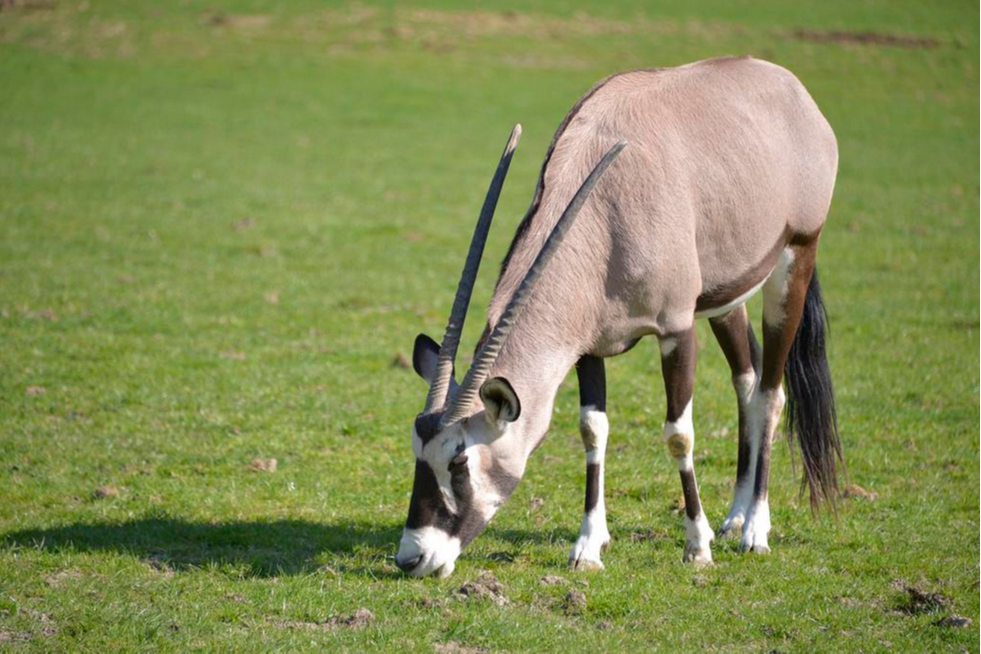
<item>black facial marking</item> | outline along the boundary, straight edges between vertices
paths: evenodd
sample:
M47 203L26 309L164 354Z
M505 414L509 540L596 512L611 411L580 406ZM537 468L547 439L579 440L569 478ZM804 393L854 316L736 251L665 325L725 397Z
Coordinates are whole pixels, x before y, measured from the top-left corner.
M444 413L441 412L419 414L416 418L414 424L416 433L422 442L423 446L429 443L439 432L440 421Z
M586 484L585 507L585 513L588 514L594 510L598 504L599 498L599 494L600 476L601 472L599 463L588 463L586 467Z
M424 527L435 527L459 539L463 548L482 532L486 525L485 515L475 507L474 491L468 461L455 461L460 456L466 457L462 444L456 455L447 465L450 473L450 484L456 507L455 512L451 513L445 502L436 477L428 462L421 460L416 461L415 477L406 528L417 529ZM511 474L495 461L491 459L482 469L485 481L496 490L497 495L506 500L512 493L521 479ZM433 438L439 421L439 414L419 415L416 422L417 432L425 443Z
M579 359L576 367L579 386L580 406L595 406L597 411L606 412L606 383L604 362L602 358L585 355Z
M456 504L456 513L451 513L445 503L436 476L426 461L416 460L415 478L406 525L410 530L425 527L434 527L460 539L463 546L468 544L482 531L485 525L483 517L473 506L474 500L469 468L465 465L459 466L451 466L451 488Z
M691 520L695 520L701 512L701 508L694 471L692 470L682 470L680 473L685 504L686 515Z
M435 476L429 465L424 461L416 460L414 481L406 527L410 529L416 529L427 526L434 526L449 525L450 515L445 505Z

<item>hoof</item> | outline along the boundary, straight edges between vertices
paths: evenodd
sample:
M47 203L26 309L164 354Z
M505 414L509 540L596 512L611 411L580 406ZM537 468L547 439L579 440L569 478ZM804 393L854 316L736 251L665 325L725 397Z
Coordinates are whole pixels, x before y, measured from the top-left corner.
M599 560L581 558L574 560L570 560L569 565L570 569L578 571L596 571L604 569L604 564Z
M768 541L768 534L771 528L768 504L764 501L755 506L750 512L743 526L742 535L740 543L740 552L753 552L757 554L766 554L770 552Z
M739 548L742 553L750 552L762 555L769 554L771 550L768 545L764 543L754 544L743 542L741 542Z
M719 529L718 536L720 538L735 538L741 536L743 523L743 518L740 516L732 518L727 518L722 524Z
M771 551L768 545L767 535L765 532L761 533L746 529L744 532L738 549L742 552L752 552L758 554L767 554Z
M608 550L610 545L610 539L608 533L604 539L601 535L594 535L592 539L585 536L580 536L569 555L569 568L573 570L603 570L604 566L600 559L601 552Z
M683 557L683 563L688 564L692 564L697 567L712 565L713 561L710 546L700 547L696 544L687 544L685 550Z

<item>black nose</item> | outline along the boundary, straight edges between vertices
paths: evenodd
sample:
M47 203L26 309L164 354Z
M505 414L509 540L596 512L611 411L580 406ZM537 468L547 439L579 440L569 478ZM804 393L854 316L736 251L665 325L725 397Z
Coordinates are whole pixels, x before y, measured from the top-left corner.
M396 564L403 572L408 572L414 569L420 562L422 558L422 555L407 560L401 561L396 557Z

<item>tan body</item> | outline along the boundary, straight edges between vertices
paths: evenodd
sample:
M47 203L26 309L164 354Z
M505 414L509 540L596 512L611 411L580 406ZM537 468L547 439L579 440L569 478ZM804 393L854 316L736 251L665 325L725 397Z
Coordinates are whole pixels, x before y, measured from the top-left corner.
M704 309L719 308L760 284L773 269L784 247L793 241L808 241L818 237L830 204L837 167L837 145L832 130L803 86L791 73L776 65L749 58L725 58L696 63L678 68L624 73L600 82L571 113L571 119L558 134L539 185L540 203L501 277L490 307L489 322L493 325L572 194L604 151L621 138L630 143L600 182L539 284L534 297L497 361L492 374L506 376L523 399L541 392L541 370L527 369L531 351L555 357L553 384L557 384L581 354L608 357L622 352L644 334L671 335L691 327L700 297L708 301Z
M490 218L521 128L513 132L484 206L442 345L420 335L414 354L415 368L431 385L425 409L416 421L412 439L418 467L409 515L396 563L413 575L449 574L461 549L480 532L523 475L527 460L547 431L558 386L575 365L580 382L580 426L587 459L586 502L582 528L569 560L575 568L603 567L598 554L609 540L603 497L603 467L608 433L603 358L623 353L646 334L658 337L668 406L663 438L679 470L686 504L684 561L710 562L714 534L701 507L693 463L694 433L692 414L696 353L693 322L707 317L732 369L740 416L739 459L735 498L721 532L742 531L741 549L766 553L770 526L767 492L770 444L787 398L782 387L786 365L790 404L812 498L833 497L836 488L835 459L841 456L824 344L823 304L814 268L818 240L831 202L838 157L834 133L801 83L787 69L751 58L722 58L674 68L626 72L601 81L575 105L560 126L547 153L533 202L512 243L488 311L488 325L473 364L458 389L452 378L452 367ZM761 351L748 321L744 302L761 287L764 295L763 346Z

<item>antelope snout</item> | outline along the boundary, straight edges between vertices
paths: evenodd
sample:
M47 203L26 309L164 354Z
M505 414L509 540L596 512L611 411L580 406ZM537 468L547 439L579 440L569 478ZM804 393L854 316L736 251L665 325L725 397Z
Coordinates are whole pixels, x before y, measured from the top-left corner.
M423 558L421 554L420 555L405 559L401 559L396 555L395 562L397 567L404 572L409 573L416 568Z

